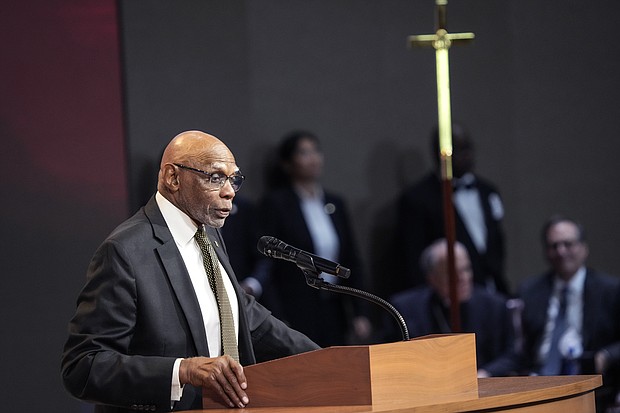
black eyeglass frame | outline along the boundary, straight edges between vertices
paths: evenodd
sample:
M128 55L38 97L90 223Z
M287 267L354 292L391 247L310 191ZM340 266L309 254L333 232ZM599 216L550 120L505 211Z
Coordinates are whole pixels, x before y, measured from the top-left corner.
M579 245L583 244L583 240L579 239L574 239L572 240L563 240L551 243L547 243L546 246L549 249L556 250L561 246L562 246L566 249L572 249Z
M230 181L231 186L235 192L238 192L242 185L246 177L242 174L237 172L229 176L221 173L217 172L210 173L203 170L177 163L172 163L177 167L199 173L204 175L209 178L209 183L216 185L219 185L218 190L222 188L225 185L226 181ZM222 179L221 182L212 182L213 176L221 177L226 179Z

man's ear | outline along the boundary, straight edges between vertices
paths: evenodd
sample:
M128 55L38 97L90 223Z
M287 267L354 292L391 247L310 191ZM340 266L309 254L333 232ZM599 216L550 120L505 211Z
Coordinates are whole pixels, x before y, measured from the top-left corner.
M170 192L174 192L178 191L180 185L179 182L178 170L171 164L165 164L163 168L163 181L166 187Z

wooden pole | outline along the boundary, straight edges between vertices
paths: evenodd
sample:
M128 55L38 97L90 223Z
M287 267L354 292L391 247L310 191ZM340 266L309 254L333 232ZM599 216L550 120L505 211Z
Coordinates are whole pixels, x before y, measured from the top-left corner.
M456 233L453 202L452 197L452 132L448 52L453 42L465 42L473 40L474 33L461 33L451 34L447 32L446 26L447 16L446 12L447 0L436 0L437 12L437 32L432 35L423 35L409 36L409 45L414 46L426 46L430 45L436 50L436 61L439 141L444 219L444 229L448 247L448 262L451 330L455 332L461 332L460 317L460 310L457 287L458 282L455 264L454 246L456 241Z

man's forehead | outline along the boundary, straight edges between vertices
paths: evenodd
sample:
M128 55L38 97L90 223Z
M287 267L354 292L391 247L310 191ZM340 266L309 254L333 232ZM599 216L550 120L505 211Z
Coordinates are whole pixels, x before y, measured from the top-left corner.
M208 150L201 153L197 157L199 162L204 166L217 166L222 168L231 167L236 167L236 162L234 157L232 153L223 145L216 145Z
M207 158L202 163L205 168L216 170L231 170L236 171L240 169L236 164L235 159L225 158Z
M547 235L549 238L553 238L571 236L578 234L578 230L576 226L569 222L560 222L550 228Z

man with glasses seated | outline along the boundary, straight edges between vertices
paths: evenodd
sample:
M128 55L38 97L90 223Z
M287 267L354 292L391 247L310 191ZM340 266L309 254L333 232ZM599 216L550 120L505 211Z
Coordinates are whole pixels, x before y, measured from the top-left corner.
M523 301L522 324L524 343L521 363L525 373L543 375L578 374L602 374L604 386L597 390L597 411L603 412L606 407L613 403L620 377L620 278L607 275L587 267L586 262L589 252L583 227L574 220L558 216L548 219L543 228L542 235L543 247L550 269L543 274L525 281L520 290L520 296Z
M176 136L164 151L159 169L157 192L143 208L113 231L95 253L88 270L86 283L78 299L76 313L69 326L69 335L62 358L62 375L65 386L75 397L95 403L97 412L159 411L201 409L203 392L231 407L244 407L250 402L245 391L252 383L247 383L242 366L317 349L314 342L275 318L240 287L231 267L220 230L232 210L232 201L244 180L233 155L223 142L215 137L199 131L187 131Z

